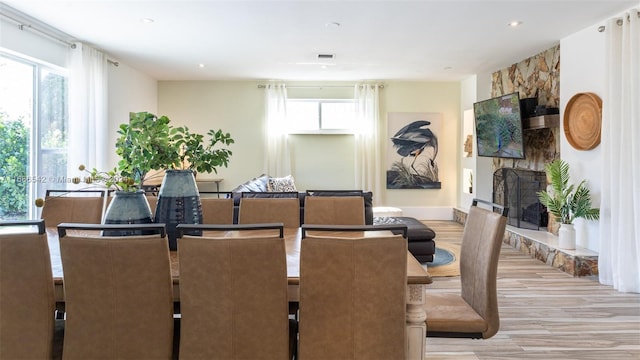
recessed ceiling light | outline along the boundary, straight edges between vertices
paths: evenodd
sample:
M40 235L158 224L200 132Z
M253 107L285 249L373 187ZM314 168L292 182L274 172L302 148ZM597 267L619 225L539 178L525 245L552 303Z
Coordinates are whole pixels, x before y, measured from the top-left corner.
M201 63L198 65L200 68L204 68L205 66L205 64Z
M516 27L520 26L523 22L521 21L512 21L508 23L508 26L512 27Z
M142 17L141 22L148 24L149 24L154 22L154 19L150 18L143 18Z

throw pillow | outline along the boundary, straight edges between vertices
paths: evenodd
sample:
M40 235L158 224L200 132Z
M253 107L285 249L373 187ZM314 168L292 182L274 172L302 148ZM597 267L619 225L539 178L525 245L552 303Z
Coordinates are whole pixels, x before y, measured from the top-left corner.
M262 192L267 191L267 183L270 176L263 174L258 177L253 178L231 190L231 192Z
M289 175L281 178L276 178L272 177L268 179L267 191L274 192L293 192L297 191L294 180L293 175Z

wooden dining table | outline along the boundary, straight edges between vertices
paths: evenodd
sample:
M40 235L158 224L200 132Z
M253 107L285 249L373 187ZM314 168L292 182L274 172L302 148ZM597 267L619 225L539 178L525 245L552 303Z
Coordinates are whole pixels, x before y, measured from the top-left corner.
M426 314L424 310L426 285L431 283L432 279L428 272L415 258L412 254L407 251L406 323L406 342L407 348L406 359L424 359L426 342ZM284 235L286 251L288 285L288 296L290 302L299 302L300 264L300 247L302 239L302 230L298 228L284 228ZM56 228L50 227L47 231L55 291L55 299L59 309L64 309L64 278L60 252L58 232ZM173 285L173 292L174 302L179 304L180 294L179 256L177 251L170 251L171 270ZM331 235L342 236L378 236L382 234L386 235L390 232L368 231L359 233L347 232L335 232ZM237 236L242 234L238 232L224 232L214 236Z

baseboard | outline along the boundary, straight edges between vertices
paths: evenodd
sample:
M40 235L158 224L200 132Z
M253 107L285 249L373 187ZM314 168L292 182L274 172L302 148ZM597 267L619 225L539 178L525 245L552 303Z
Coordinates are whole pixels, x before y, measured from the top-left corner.
M415 218L419 220L442 220L449 221L453 220L453 207L399 207L403 212L402 216L411 217Z

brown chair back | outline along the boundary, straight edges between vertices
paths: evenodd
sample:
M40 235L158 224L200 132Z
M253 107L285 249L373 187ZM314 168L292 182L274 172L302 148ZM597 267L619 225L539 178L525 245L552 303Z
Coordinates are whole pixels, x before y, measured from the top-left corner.
M289 355L289 333L286 256L284 239L280 235L214 238L195 236L185 236L180 239L179 254L181 311L180 348L180 359L287 359Z
M233 224L233 207L234 203L232 198L201 198L203 224Z
M499 329L499 318L496 283L498 262L507 221L507 217L493 211L476 206L471 206L466 220L460 253L460 264L461 296L487 323L487 328L483 333L483 338L488 338L494 335Z
M240 201L238 220L238 224L274 223L283 223L285 228L298 228L300 225L300 202L298 198L254 198L242 197Z
M157 235L121 237L110 237L71 235L66 236L61 232L60 247L64 276L66 320L63 356L68 359L115 358L122 359L171 358L173 338L173 299L169 252L167 239Z
M61 223L87 223L100 224L103 216L103 210L105 203L105 191L101 190L84 190L78 191L68 190L61 191L48 190L44 205L42 209L41 218L45 220L47 226L56 226Z
M391 235L383 237L336 238L329 236L315 237L309 234L301 243L299 353L301 359L405 359L407 259L407 240L400 235Z
M304 223L307 224L345 225L365 225L364 197L360 196L305 196Z
M0 233L0 359L47 359L52 357L52 349L54 329L55 312L54 288L47 236L44 230L43 221L39 233ZM17 223L0 223L0 232L7 231L6 227Z

